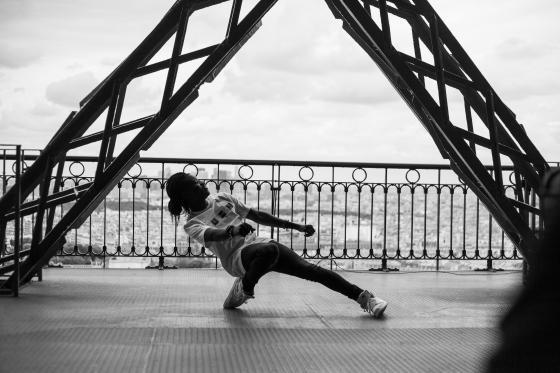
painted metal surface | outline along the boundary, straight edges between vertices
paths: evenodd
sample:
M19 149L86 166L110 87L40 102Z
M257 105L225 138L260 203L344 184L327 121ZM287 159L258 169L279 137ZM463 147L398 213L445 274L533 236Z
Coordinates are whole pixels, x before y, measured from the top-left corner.
M445 273L361 273L337 272L349 280L389 301L385 318L378 320L372 319L354 302L320 285L284 275L271 273L262 278L256 289L256 298L237 310L225 310L221 307L233 280L225 271L192 269L171 271L47 269L44 275L46 281L27 287L20 298L3 298L0 319L0 370L23 372L159 372L365 372L482 372L492 352L499 342L497 325L521 281L521 273L497 274L457 275Z

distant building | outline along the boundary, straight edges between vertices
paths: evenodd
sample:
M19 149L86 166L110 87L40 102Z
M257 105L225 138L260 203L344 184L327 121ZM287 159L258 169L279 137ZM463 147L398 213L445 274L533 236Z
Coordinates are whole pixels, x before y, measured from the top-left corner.
M232 171L220 169L218 173L218 168L215 168L212 174L212 179L229 180L234 179Z
M197 178L202 179L208 179L208 171L204 168L199 168L198 170L198 174Z

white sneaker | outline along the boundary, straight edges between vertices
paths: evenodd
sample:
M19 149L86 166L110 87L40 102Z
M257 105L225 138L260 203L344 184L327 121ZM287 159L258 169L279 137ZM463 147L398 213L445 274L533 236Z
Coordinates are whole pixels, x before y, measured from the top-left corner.
M388 304L387 302L379 298L374 296L373 294L366 290L364 290L359 296L357 301L365 312L372 314L374 318L378 318L382 316Z
M240 306L245 303L250 299L255 297L247 294L243 290L242 278L237 278L234 283L223 305L223 309L232 309Z

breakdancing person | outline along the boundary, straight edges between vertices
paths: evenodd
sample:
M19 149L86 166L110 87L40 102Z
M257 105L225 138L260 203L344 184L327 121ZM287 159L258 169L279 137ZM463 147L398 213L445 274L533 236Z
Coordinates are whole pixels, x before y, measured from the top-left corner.
M233 196L225 193L210 194L205 184L192 175L180 172L170 176L165 189L169 197L168 209L177 222L181 214L186 214L187 219L184 229L189 236L210 250L219 258L224 269L236 279L223 305L227 309L237 308L254 297L254 289L260 278L271 271L287 274L319 283L356 301L362 309L376 317L381 317L387 306L387 302L349 282L336 273L308 262L286 246L269 238L257 236L252 226L243 220L248 219L258 224L274 227L293 229L304 233L307 238L316 232L312 225L301 225L280 219L265 212L247 207Z

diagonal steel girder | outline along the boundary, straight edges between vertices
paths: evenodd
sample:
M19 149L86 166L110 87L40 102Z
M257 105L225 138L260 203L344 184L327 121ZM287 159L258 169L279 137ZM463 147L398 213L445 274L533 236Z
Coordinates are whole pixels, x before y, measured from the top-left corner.
M50 209L45 234L37 223L29 256L22 264L22 282L28 281L64 243L65 234L82 223L137 160L141 150L147 150L185 108L198 97L198 88L205 82L211 82L214 78L258 28L263 17L277 1L262 0L239 22L242 0L233 0L225 39L219 44L181 55L188 18L197 10L222 3L228 0L195 1L178 0L155 28L127 59L81 102L81 109L71 114L49 143L41 155L22 177L22 194L24 198L41 184L40 198L25 205L25 213L35 210L41 223L46 209ZM546 163L513 114L495 93L464 50L426 0L325 0L335 17L343 20L343 27L377 64L432 137L444 158L449 159L454 169L484 203L517 247L528 258L535 236L528 224L528 211L539 214L539 209L531 205L526 195L539 192L540 178L548 168ZM120 117L127 85L132 79L164 69L168 71L160 112L121 125ZM95 181L71 192L61 190L58 181L68 150L101 141ZM446 92L446 86L457 88L463 94L468 116L472 108L489 130L489 139L473 131L472 122L467 131L454 126L449 117ZM404 18L411 27L416 55L410 56L398 51L391 43L389 14ZM518 191L515 201L505 196L501 171L501 155L509 156L515 166ZM173 94L179 64L205 57L204 61L179 89ZM0 201L0 226L13 214L15 194L11 189ZM176 38L171 59L147 65L149 61L174 34ZM475 144L492 150L495 175L489 174L476 154ZM136 129L141 130L118 156L113 155L117 135ZM53 206L73 199L77 201L53 228ZM84 136L92 124L107 109L107 116L104 131ZM421 41L434 56L434 66L422 61L419 47ZM425 78L436 80L439 89L436 98L425 87ZM379 8L381 22L380 26L371 18L371 8ZM54 188L50 188L52 170L59 165Z
M343 27L373 59L434 139L444 158L448 158L456 172L478 196L505 231L508 236L526 257L530 258L536 237L529 225L523 207L540 214L539 209L528 205L527 201L513 201L505 196L501 170L501 155L507 155L534 193L539 193L540 179L549 167L512 113L495 94L488 83L426 0L391 0L395 7L389 8L386 0L367 0L363 4L355 0L326 0L335 17L343 20ZM388 20L389 10L408 21L414 34L425 43L434 55L435 66L424 67L423 72L431 75L438 83L438 102L428 91L423 83L424 76L416 75L409 57L399 51L392 45ZM469 106L473 108L489 129L490 140L468 131L462 131L450 122L445 89L450 82L459 89ZM493 176L488 172L472 147L466 143L465 138L477 140L479 144L491 148L495 172ZM380 9L381 27L372 19L369 5Z

